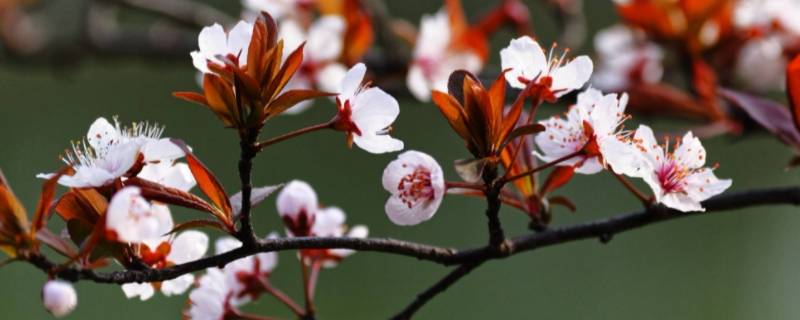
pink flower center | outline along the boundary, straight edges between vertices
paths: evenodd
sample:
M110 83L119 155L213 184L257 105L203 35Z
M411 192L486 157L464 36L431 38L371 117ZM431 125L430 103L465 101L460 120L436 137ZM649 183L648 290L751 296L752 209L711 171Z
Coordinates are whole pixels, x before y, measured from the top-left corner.
M399 192L399 196L402 202L411 208L419 203L429 201L435 199L435 191L432 185L430 171L422 167L418 167L412 172L402 178L398 184L397 188Z
M688 169L680 166L673 160L668 160L668 162L661 165L661 167L656 171L663 193L676 193L684 191L685 183L685 179L689 173Z
M343 104L337 97L337 104L339 107L336 123L335 122L336 129L344 131L361 136L362 133L356 124L352 119L352 109L350 99L345 100Z

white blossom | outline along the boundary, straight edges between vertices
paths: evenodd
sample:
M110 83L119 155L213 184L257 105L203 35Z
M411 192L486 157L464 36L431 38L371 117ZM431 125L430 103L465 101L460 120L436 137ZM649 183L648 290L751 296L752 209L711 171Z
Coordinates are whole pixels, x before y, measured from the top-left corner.
M238 57L238 63L240 67L245 65L247 62L248 49L252 35L253 24L243 21L239 21L227 34L221 25L217 24L203 28L198 36L198 43L199 49L190 53L194 67L202 73L212 73L208 66L209 62L220 64L229 56Z
M413 95L420 101L429 101L432 90L447 92L447 82L451 73L460 69L475 73L479 72L483 64L479 56L467 50L455 50L451 47L452 37L452 32L447 11L443 9L433 15L423 15L419 31L414 48L412 64L409 68L406 80L406 84Z
M505 75L507 81L514 88L522 89L526 87L525 81L538 81L539 84L548 85L551 91L557 98L573 90L581 88L589 79L593 70L593 62L586 56L580 56L570 61L566 61L566 51L559 57L552 57L552 50L548 57L537 41L527 36L511 40L509 46L500 51L502 70L511 69Z
M307 235L314 222L318 209L318 202L316 193L310 185L304 181L294 180L286 185L278 195L276 202L277 210L292 235L297 236L302 236Z
M663 50L656 44L637 39L636 31L624 25L615 25L615 26L602 30L595 35L594 42L595 48L598 55L598 67L592 79L592 84L603 90L612 91L620 91L638 82L645 83L655 83L661 80L663 73Z
M546 163L561 159L577 152L583 151L582 153L560 162L558 166L574 166L577 173L592 174L599 172L608 164L616 173L629 174L636 174L636 154L631 146L625 142L625 136L621 129L623 122L628 119L625 110L628 98L625 93L618 97L616 94L604 94L598 90L590 88L578 95L577 103L569 109L565 119L557 116L540 122L547 129L535 137L535 143L540 151L534 154Z
M352 67L347 73L341 83L337 100L339 111L339 122L347 125L347 132L352 135L353 142L362 149L371 153L384 153L402 150L404 146L402 141L392 138L389 134L389 128L399 114L399 106L397 100L382 90L376 87L369 87L362 84L366 71L366 67L362 62Z
M59 318L67 315L73 311L77 305L78 300L76 291L71 283L59 280L49 280L44 284L42 291L42 296L43 304L47 311L51 313L55 317Z
M424 153L411 150L401 154L385 168L382 180L383 186L391 195L385 206L385 211L392 222L399 225L415 225L432 218L441 203L446 191L443 171L435 159Z
M730 187L733 182L729 179L718 179L711 168L705 167L706 157L706 152L699 139L693 136L691 132L686 133L670 154L668 140L663 146L658 144L651 129L645 125L641 125L636 132L633 140L637 149L645 160L642 170L639 175L650 186L654 193L656 201L666 206L683 212L704 211L701 202L713 196L720 194Z

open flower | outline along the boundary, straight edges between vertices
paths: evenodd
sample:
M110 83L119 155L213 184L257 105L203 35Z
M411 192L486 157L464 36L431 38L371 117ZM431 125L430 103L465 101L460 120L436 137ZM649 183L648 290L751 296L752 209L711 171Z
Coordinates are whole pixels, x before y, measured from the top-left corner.
M59 280L48 280L45 284L42 290L42 299L45 309L55 317L59 318L67 315L73 311L77 305L77 295L75 290L71 283Z
M646 161L644 169L640 175L653 190L656 200L666 206L683 212L704 211L701 202L723 192L731 186L732 181L728 179L719 180L714 174L712 168L704 167L706 160L706 152L699 139L693 136L691 132L686 133L670 154L668 140L664 146L659 145L651 129L645 125L641 125L634 136L634 143Z
M544 162L560 161L558 166L575 166L575 172L586 174L593 174L602 170L608 164L614 172L632 175L636 173L636 153L628 143L624 142L625 137L621 129L623 122L629 118L624 112L628 98L626 94L619 96L612 94L603 95L600 91L590 88L578 95L577 104L570 107L565 118L555 116L539 123L545 126L546 130L535 137L535 141L541 153L534 153Z
M73 188L101 187L129 174L139 164L144 164L162 162L170 162L185 155L183 151L168 139L160 139L163 128L145 123L135 123L130 127L121 127L118 122L113 125L104 118L98 118L90 127L86 139L86 143L73 144L72 152L65 156L64 161L74 169L75 174L62 176L59 180L59 184ZM53 174L39 174L37 177L47 179Z
M637 39L637 31L625 25L616 25L596 33L594 44L598 57L599 64L592 80L593 85L603 90L612 91L621 91L632 85L643 83L654 83L660 81L663 73L663 51L658 45Z
M756 38L746 42L739 53L735 66L735 72L737 76L748 88L763 92L782 89L784 87L785 77L784 69L786 68L787 60L784 54L784 45L778 36L771 36L767 37Z
M226 63L222 60L238 61L239 67L244 66L247 62L248 47L250 43L253 30L253 25L244 21L240 21L226 34L222 26L217 24L203 28L198 37L198 43L199 49L190 53L194 67L202 73L212 73L208 67L208 63L213 63L221 65Z
M159 204L152 204L141 196L141 190L137 187L125 187L116 193L111 200L106 215L106 226L107 232L114 239L122 242L135 243L141 243L147 240L160 238L171 230L174 226L170 212L167 206Z
M158 183L164 186L177 189L183 191L189 191L196 185L196 181L193 176L189 167L186 163L174 163L170 161L161 161L163 162L154 163L145 165L137 175L138 178Z
M199 279L197 288L191 291L189 298L189 307L184 313L187 319L192 320L225 320L231 311L231 299L233 291L227 277L224 272L217 268L208 268L206 274Z
M201 258L208 249L208 236L198 231L191 230L182 233L173 238L170 236L151 239L138 246L140 259L146 264L157 269L193 261ZM165 296L180 295L189 289L194 282L194 275L186 274L174 279L161 282L158 288ZM144 301L153 296L157 287L150 283L129 283L121 286L127 298L139 297Z
M390 136L391 126L399 114L399 105L395 99L381 89L362 84L366 71L366 67L363 63L359 63L350 69L342 81L337 99L338 111L334 128L347 133L348 143L354 143L361 148L371 153L382 153L398 151L404 148L403 142Z
M445 194L445 185L444 176L441 168L434 158L424 153L412 150L400 154L397 159L391 162L384 171L382 181L384 189L390 192L391 196L386 203L385 208L387 215L392 222L399 225L415 225L432 218L439 207Z
M316 193L309 184L303 181L293 180L284 187L279 194L276 201L277 210L283 221L291 236L305 236L309 235L315 220L318 209L318 202Z
M228 264L224 267L223 271L229 279L228 280L234 304L241 304L248 300L255 300L263 291L263 286L262 281L266 279L277 265L278 254L274 252L261 253L243 258L232 262ZM235 249L241 247L242 243L238 240L232 237L222 237L215 242L215 250L216 254L221 254ZM272 234L271 238L278 235Z
M511 40L509 46L500 51L502 69L510 69L505 75L508 82L513 88L525 89L530 81L536 81L539 86L544 89L542 98L546 101L553 101L557 98L576 89L581 88L589 79L593 70L593 62L586 56L580 56L570 61L566 61L567 50L559 57L554 57L552 48L549 56L545 54L539 43L527 36Z
M303 61L298 71L289 82L284 90L309 89L315 88L328 92L334 92L338 89L338 85L344 77L347 71L345 66L337 62L342 53L345 22L342 17L334 15L327 15L319 18L312 23L307 32L294 20L288 19L281 23L279 38L283 40L287 50L283 52L288 56L288 50L293 50L305 42ZM286 114L298 114L310 106L310 101L304 101L296 106L287 110Z
M434 15L423 15L420 28L414 48L412 63L407 74L406 83L412 94L421 101L429 101L431 96L431 90L446 91L449 76L453 71L461 69L474 73L479 72L483 64L481 58L475 53L469 50L458 50L453 46L454 38L450 17L447 10L442 9Z

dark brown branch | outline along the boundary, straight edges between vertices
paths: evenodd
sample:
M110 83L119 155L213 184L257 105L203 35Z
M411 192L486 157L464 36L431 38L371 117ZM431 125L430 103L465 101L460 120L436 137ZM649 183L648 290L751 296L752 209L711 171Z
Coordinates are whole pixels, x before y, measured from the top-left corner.
M257 153L257 149L255 145L258 136L259 130L246 130L247 132L242 135L240 143L239 177L241 184L242 200L240 213L239 215L240 227L238 231L238 237L245 247L253 247L257 242L251 219L251 211L252 203L251 199L252 187L252 174L253 160Z
M483 263L483 261L477 261L479 262L467 263L459 266L436 283L421 293L417 295L414 301L391 319L396 320L406 320L411 318L419 309L436 296L446 290L451 286Z
M616 234L658 222L722 211L765 205L800 204L800 187L778 187L729 193L715 197L704 202L707 212L681 213L658 206L654 206L650 209L591 222L550 229L546 231L521 236L505 241L507 249L501 250L488 246L463 250L457 250L391 239L328 238L307 237L272 239L261 241L251 248L242 247L226 253L163 269L131 270L101 273L73 268L59 269L54 263L39 255L31 255L23 258L35 266L60 278L73 281L86 280L102 283L152 282L173 279L181 275L202 270L211 267L223 266L232 261L258 253L278 251L318 248L338 248L377 252L406 256L447 265L456 265L502 258L543 247L579 240L594 238L606 241Z

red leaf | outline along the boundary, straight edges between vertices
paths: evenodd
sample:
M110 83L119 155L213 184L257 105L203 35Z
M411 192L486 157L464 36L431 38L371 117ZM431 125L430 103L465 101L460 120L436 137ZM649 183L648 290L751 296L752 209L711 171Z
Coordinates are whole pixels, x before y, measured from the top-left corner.
M47 245L53 249L57 252L67 257L71 258L75 257L79 253L70 244L60 237L54 234L48 229L41 229L36 235L39 240Z
M541 194L547 194L561 187L570 181L574 174L575 167L571 166L559 166L554 169L550 174L544 184L541 190Z
M213 174L200 160L196 158L183 141L172 138L172 142L179 146L185 152L187 163L200 189L212 202L216 207L222 211L223 217L227 220L223 223L230 225L232 210L227 193Z
M800 134L795 126L791 112L784 106L775 102L765 99L728 89L721 89L721 95L733 105L739 107L753 119L757 123L776 136L782 141L800 151Z
M164 203L198 210L215 214L218 210L204 200L190 193L178 189L170 188L154 182L134 177L125 181L125 185L133 185L140 188L142 196L147 199Z
M800 54L798 54L789 64L787 68L787 89L788 99L790 104L793 117L793 121L796 129L800 131Z
M553 196L555 197L550 197L548 200L551 205L560 205L568 209L572 212L576 212L577 208L573 202L567 198L563 196Z
M53 205L52 201L55 195L55 190L58 180L64 175L73 170L68 166L61 169L44 183L42 189L33 220L31 231L31 235L35 235L37 231L42 229L49 218Z
M173 96L180 99L191 102L199 104L206 106L208 106L208 102L205 97L205 96L199 93L193 92L173 92Z
M205 220L202 219L198 220L192 220L185 222L177 224L173 229L168 232L169 235L184 231L186 230L199 228L204 227L221 230L222 231L227 231L226 227L218 221L214 220Z
M330 93L314 90L290 90L283 93L265 107L266 118L269 119L282 113L303 101L326 96L335 96L335 93Z

